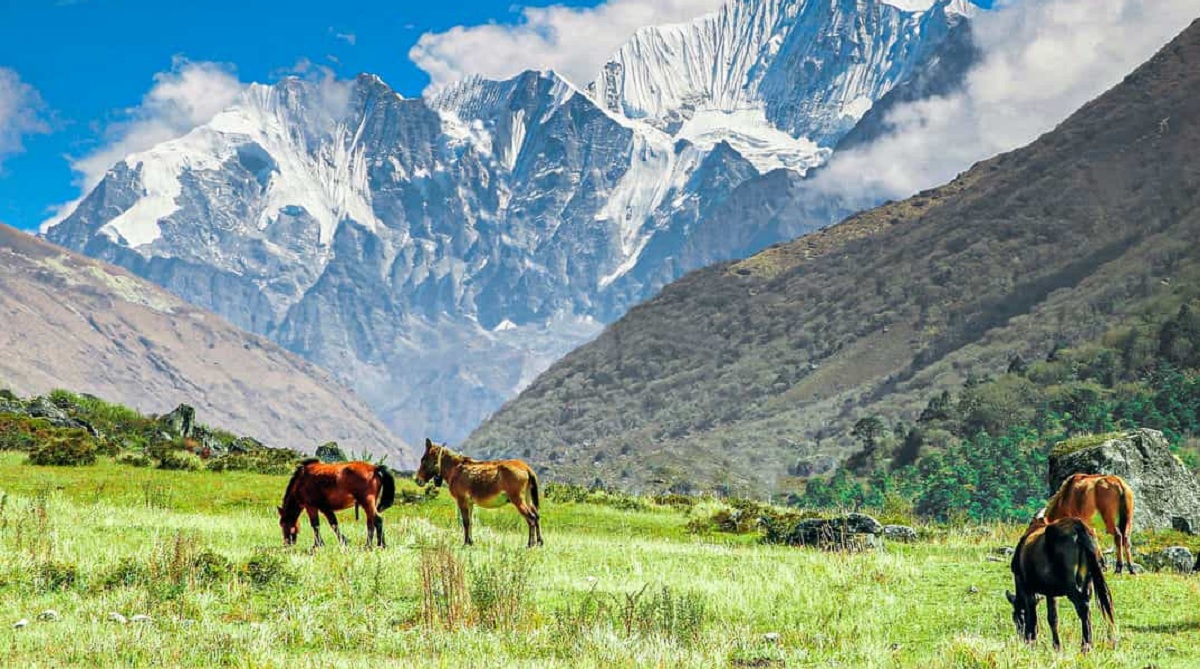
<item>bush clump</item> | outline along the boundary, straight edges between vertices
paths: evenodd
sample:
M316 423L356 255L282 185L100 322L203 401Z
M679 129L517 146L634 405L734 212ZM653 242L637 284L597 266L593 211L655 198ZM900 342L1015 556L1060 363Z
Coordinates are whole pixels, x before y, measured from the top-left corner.
M100 581L101 588L108 590L124 587L131 587L145 584L151 580L149 567L134 558L126 556L122 558L105 572Z
M97 456L97 445L90 435L83 429L60 429L52 436L32 447L29 451L29 462L34 465L51 466L82 466L94 464Z
M78 580L78 568L74 563L49 560L39 564L36 573L36 581L40 590L45 591L59 591L72 588Z
M292 580L294 576L284 559L277 553L260 550L250 557L241 567L239 571L243 578L255 587L263 588L275 584Z

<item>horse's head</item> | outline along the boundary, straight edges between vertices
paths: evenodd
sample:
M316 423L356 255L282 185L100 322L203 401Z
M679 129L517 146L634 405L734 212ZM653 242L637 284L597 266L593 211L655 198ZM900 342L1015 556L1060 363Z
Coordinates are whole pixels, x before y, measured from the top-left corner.
M1012 607L1012 619L1016 628L1018 635L1025 636L1025 621L1026 609L1022 602L1012 593L1006 590L1004 594Z
M425 443L425 450L414 478L417 484L423 486L428 482L432 480L436 486L440 487L443 481L441 474L441 463L445 450L445 446L437 446L427 437Z
M285 545L293 545L297 542L299 523L299 515L289 521L286 517L282 507L277 507L280 518L280 525Z

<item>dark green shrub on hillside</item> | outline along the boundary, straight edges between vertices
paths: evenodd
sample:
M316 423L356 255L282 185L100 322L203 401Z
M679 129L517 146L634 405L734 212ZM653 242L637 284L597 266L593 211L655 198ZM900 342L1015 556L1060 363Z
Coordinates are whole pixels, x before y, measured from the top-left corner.
M152 579L149 567L145 564L132 557L125 557L103 572L100 582L101 587L106 590L110 590L123 587L132 587L146 584Z
M293 470L300 458L299 454L288 449L278 449L263 447L253 451L229 453L211 458L206 465L210 471L245 471L262 474L275 475L288 474Z
M51 466L82 466L94 464L97 456L97 446L95 440L83 429L61 429L34 446L29 451L29 462L34 465Z
M54 432L54 428L46 420L14 414L0 414L0 451L10 450L21 451L29 451L36 445L49 439Z

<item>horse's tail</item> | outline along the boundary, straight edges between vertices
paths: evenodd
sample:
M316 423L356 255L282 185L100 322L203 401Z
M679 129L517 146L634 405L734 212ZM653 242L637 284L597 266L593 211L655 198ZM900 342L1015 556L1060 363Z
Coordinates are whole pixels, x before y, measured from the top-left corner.
M377 511L383 511L389 508L394 504L395 498L395 481L393 475L386 466L380 465L376 467L376 475L381 481L381 495L377 507Z
M1115 477L1119 483L1120 497L1118 511L1118 527L1125 537L1130 536L1132 529L1132 525L1134 509L1134 500L1133 491L1124 480L1119 477Z
M535 510L539 510L540 508L539 492L538 481L536 473L531 469L530 472L530 490L533 506Z
M1110 626L1115 626L1115 616L1111 592L1103 574L1103 566L1100 550L1089 527L1080 521L1076 526L1076 535L1080 545L1084 549L1089 581L1096 595L1102 615L1108 622Z

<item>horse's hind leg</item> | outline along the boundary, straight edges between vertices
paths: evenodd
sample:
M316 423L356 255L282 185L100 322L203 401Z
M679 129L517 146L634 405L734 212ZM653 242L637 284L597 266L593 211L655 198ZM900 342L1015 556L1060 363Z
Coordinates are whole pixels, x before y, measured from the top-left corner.
M1052 634L1053 646L1056 651L1061 649L1061 645L1058 630L1058 613L1057 609L1056 598L1052 597L1046 597L1047 609L1047 619Z
M382 517L383 516L377 515L375 521L377 537L377 543L380 548L386 548L386 542L384 532L384 525Z
M460 518L464 533L464 545L472 545L471 528L471 505L469 501L459 501L458 504Z
M537 535L536 529L537 525L537 513L531 506L517 498L512 502L527 523L528 529L528 534L527 547L531 548L536 545Z
M1125 549L1125 539L1124 534L1116 524L1114 519L1109 513L1103 513L1102 516L1107 533L1114 538L1116 559L1115 573L1122 573L1124 565ZM1132 571L1131 565L1128 570Z
M1086 594L1076 593L1070 597L1072 602L1081 621L1083 638L1081 652L1086 653L1092 649L1092 626L1090 616L1089 598Z
M340 529L336 515L333 511L323 511L323 514L341 545L346 545L347 541L343 534L340 531Z

